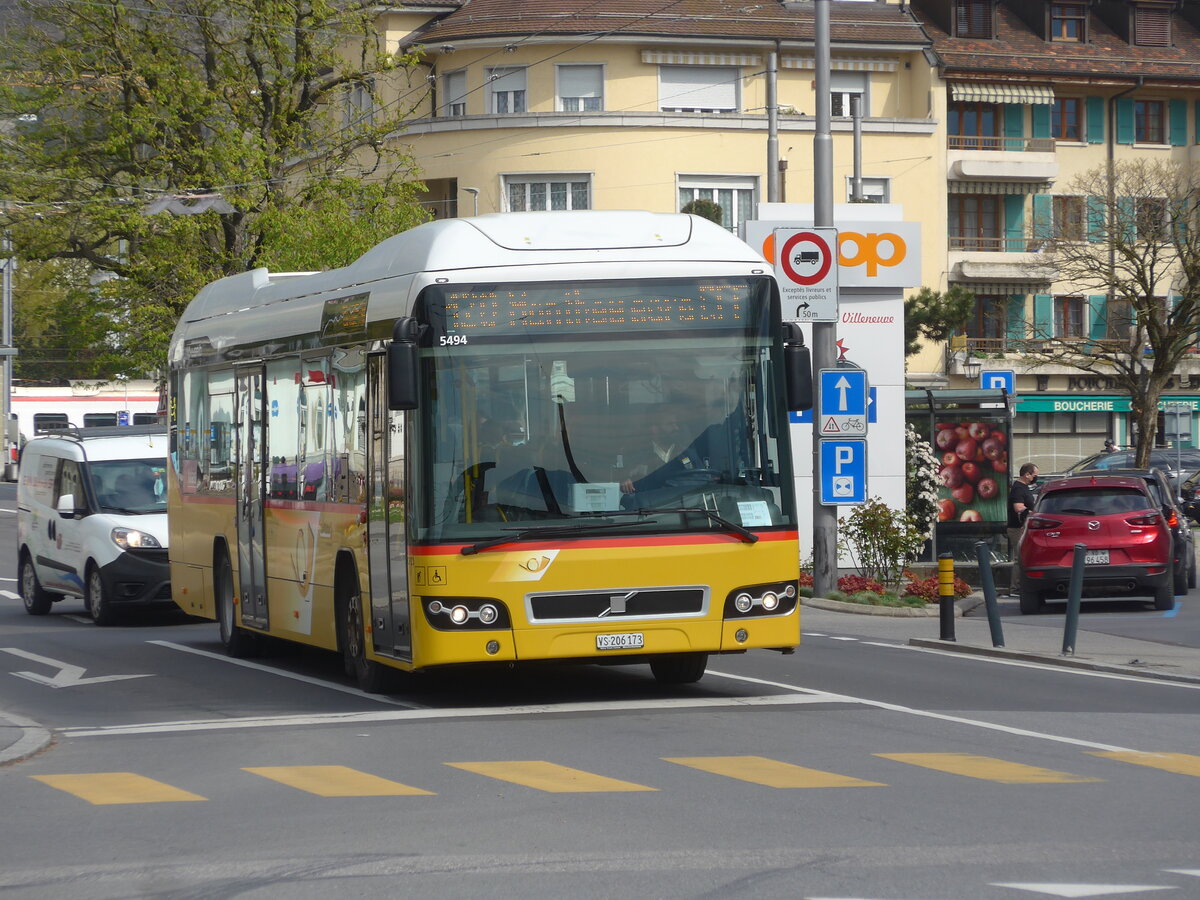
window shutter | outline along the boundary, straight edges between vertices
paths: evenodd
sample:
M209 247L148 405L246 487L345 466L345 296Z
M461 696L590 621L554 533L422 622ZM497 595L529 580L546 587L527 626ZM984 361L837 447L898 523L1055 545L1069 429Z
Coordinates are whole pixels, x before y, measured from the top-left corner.
M1046 104L1036 104L1031 107L1032 122L1031 123L1032 129L1031 136L1034 138L1047 138L1051 137L1051 128L1050 117L1051 107Z
M443 114L453 115L452 107L458 105L465 104L466 86L466 71L457 71L446 74L443 81L444 96L443 101Z
M1116 221L1114 225L1117 232L1119 241L1126 244L1132 244L1136 239L1136 205L1134 199L1129 197L1117 199L1116 206Z
M1100 340L1105 338L1107 334L1107 297L1103 295L1093 295L1088 297L1089 305L1089 337L1093 340Z
M685 66L661 65L659 69L659 86L660 110L734 112L737 108L737 89L741 71L735 67Z
M1039 295L1034 297L1034 329L1033 338L1038 339L1045 339L1053 336L1053 299L1051 295Z
M1130 96L1116 99L1116 142L1122 144L1132 144L1134 140L1134 111L1133 100Z
M1024 138L1024 106L1020 104L1004 104L1004 137L1009 138ZM1011 149L1021 150L1020 145L1010 146Z
M1034 194L1033 199L1033 235L1035 239L1047 240L1053 236L1053 211L1052 196L1044 194Z
M1170 8L1166 6L1150 6L1138 4L1135 9L1134 42L1140 46L1170 46Z
M1169 110L1168 114L1169 139L1171 146L1185 146L1187 142L1187 105L1185 99L1170 100L1168 106Z
M1106 228L1105 215L1106 202L1104 198L1091 196L1087 198L1087 239L1091 242L1099 242L1104 240Z
M1105 139L1105 102L1102 97L1091 96L1086 99L1086 138L1088 143L1103 143Z
M1004 200L1005 230L1005 250L1009 252L1021 252L1025 250L1024 215L1024 195L1005 195Z
M1007 314L1007 336L1009 340L1023 340L1025 336L1025 295L1012 295L1009 299Z
M560 96L565 97L595 98L601 96L602 67L598 65L562 65L558 70Z

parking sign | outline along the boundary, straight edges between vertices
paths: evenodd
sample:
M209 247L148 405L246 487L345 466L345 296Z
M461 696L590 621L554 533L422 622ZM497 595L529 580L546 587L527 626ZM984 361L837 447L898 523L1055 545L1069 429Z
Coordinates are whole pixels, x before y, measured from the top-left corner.
M858 505L866 502L867 486L867 468L866 464L867 444L866 440L838 440L822 439L820 443L819 463L820 467L820 504L825 505Z

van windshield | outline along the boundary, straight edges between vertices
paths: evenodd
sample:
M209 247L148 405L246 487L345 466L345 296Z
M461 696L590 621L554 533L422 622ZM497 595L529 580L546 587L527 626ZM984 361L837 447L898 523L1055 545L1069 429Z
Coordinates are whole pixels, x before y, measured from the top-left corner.
M93 488L99 506L102 511L130 514L153 514L166 512L166 459L115 460L95 461L89 464Z

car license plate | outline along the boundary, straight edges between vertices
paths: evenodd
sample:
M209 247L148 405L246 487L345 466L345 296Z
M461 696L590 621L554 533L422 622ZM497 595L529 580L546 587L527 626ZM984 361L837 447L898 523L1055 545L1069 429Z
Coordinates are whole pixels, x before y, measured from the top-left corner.
M1108 550L1091 550L1085 552L1085 564L1090 565L1107 565L1110 561L1110 555Z
M644 638L642 633L617 633L613 634L597 634L596 639L596 649L600 651L611 650L639 649L644 646Z

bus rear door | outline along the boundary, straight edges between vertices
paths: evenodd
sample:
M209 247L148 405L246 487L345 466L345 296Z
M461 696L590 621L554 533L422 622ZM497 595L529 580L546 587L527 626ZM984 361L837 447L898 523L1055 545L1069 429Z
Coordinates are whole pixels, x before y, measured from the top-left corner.
M261 365L237 370L237 428L236 445L238 466L237 507L237 526L240 593L243 623L265 629L269 625L264 560L265 445L264 438L264 371Z

